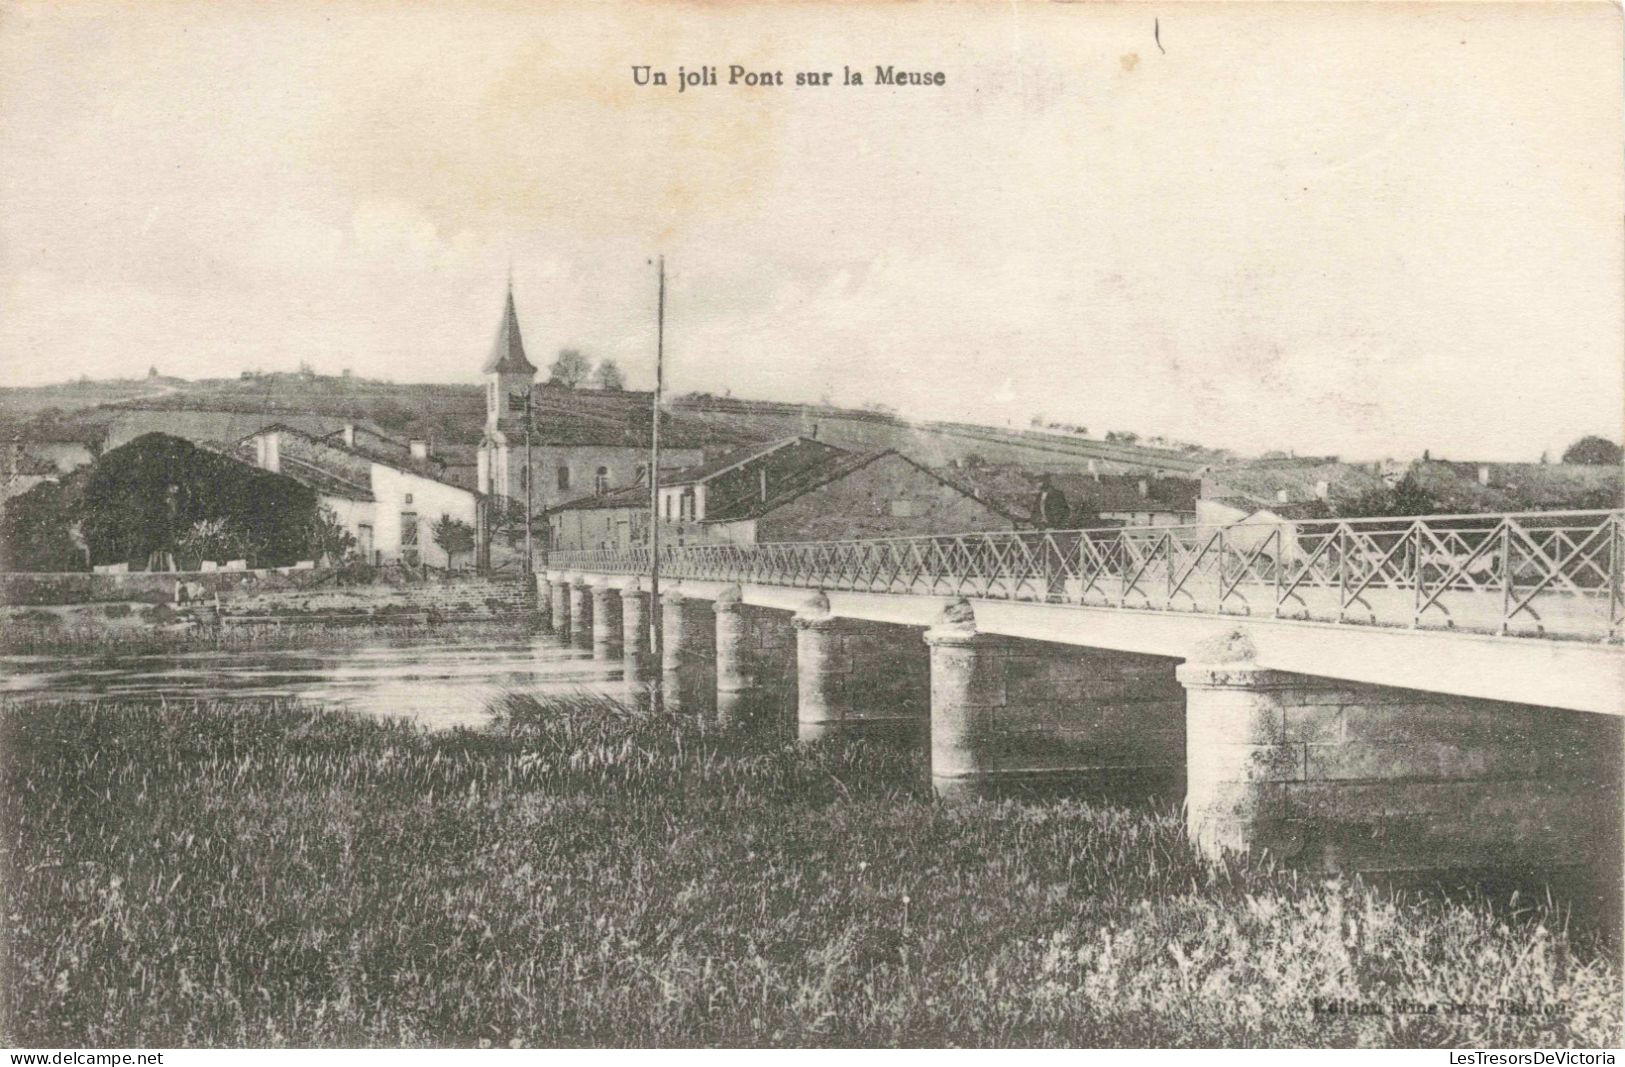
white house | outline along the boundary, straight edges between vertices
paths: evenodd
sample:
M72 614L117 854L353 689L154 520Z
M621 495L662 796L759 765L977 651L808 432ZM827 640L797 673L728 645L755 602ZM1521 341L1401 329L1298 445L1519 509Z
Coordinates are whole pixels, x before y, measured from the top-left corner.
M433 540L432 527L444 515L479 529L479 494L445 480L428 455L402 457L317 437L281 424L265 427L241 440L236 452L261 468L289 476L312 488L356 539L359 553L370 562L471 566L475 562L472 552L452 559Z

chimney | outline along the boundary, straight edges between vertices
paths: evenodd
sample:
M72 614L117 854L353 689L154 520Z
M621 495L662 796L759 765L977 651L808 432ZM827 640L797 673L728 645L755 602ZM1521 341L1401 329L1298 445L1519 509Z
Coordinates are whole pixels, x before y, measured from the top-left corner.
M280 473L280 432L272 432L262 436L263 446L263 452L261 466L266 470L276 473Z
M1316 482L1314 491L1317 498L1324 501L1329 499L1329 481L1323 479Z
M1288 502L1288 491L1283 488L1276 491L1276 502L1280 504L1284 504Z
M410 453L412 458L418 460L426 460L428 457L428 444L425 439L417 438L413 438L409 440Z
M1100 480L1100 473L1096 462L1093 458L1087 461L1087 467L1088 473L1092 476L1094 481L1098 483Z
M1140 478L1137 483L1138 495L1143 499L1148 497L1148 481L1144 478Z
M346 423L343 427L343 443L348 448L355 448L355 432L356 428L354 423Z
M759 489L760 501L765 502L768 498L768 482L767 469L764 465L759 471Z
M1479 464L1477 474L1478 481L1481 486L1489 486L1490 482L1491 470L1489 464Z

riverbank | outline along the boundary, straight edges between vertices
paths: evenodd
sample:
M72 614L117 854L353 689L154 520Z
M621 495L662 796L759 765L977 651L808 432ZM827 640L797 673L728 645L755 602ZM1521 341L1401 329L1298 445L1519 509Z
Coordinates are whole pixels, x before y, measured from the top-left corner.
M1072 803L940 805L920 787L919 753L828 743L803 750L749 730L639 712L609 701L508 699L494 729L430 733L293 704L96 707L80 703L0 707L0 826L7 930L0 1039L13 1046L517 1044L964 1045L1409 1045L1471 1047L1616 1045L1620 1039L1620 970L1600 941L1569 933L1562 913L1538 906L1445 901L1313 881L1245 863L1214 873L1187 848L1177 814Z
M188 624L81 625L36 619L9 620L0 631L0 655L64 657L83 656L108 658L204 652L246 652L347 647L384 641L445 642L485 635L526 634L536 633L540 622L532 616L427 624L414 620L403 621L386 616L336 623L293 619L270 623L211 626Z

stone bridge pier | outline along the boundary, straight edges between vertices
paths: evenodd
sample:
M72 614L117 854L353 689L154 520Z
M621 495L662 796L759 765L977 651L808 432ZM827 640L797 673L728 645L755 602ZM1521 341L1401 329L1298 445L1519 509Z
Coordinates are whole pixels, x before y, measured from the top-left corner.
M570 581L568 613L571 640L574 645L584 648L591 648L593 639L593 614L594 602L591 587L586 576L577 576Z
M930 723L932 783L939 796L952 800L998 795L1016 789L1025 792L1077 791L1106 799L1178 802L1185 781L1185 696L1175 676L1176 659L1015 638L979 632L971 605L962 601L948 608L924 639L930 650Z
M552 608L553 598L552 593L553 583L549 575L544 572L538 572L534 576L536 586L538 611L538 627L541 632L554 632L557 628L553 625L552 614Z
M924 742L928 733L930 713L930 660L917 628L833 616L828 598L820 592L808 600L794 617L796 632L797 726L799 739L808 742L831 736L885 738Z
M641 580L633 576L625 581L619 591L620 605L622 659L626 680L632 683L640 682L651 671L650 654L650 594L644 589Z
M1215 858L1227 852L1268 852L1293 865L1322 871L1389 872L1490 869L1588 876L1595 857L1606 856L1616 883L1620 853L1621 721L1618 717L1349 682L1261 668L1248 635L1237 630L1212 642L1177 671L1187 693L1187 832L1203 853Z
M570 633L570 606L571 594L569 578L562 575L549 575L549 608L548 615L551 631L561 637L568 637Z
M745 604L738 586L725 587L712 604L715 617L715 655L717 716L730 722L748 717L761 709L793 709L797 690L796 638L791 612Z
M591 642L594 658L603 660L618 659L622 656L623 636L621 581L606 577L597 579L589 586L592 606L591 613Z
M665 703L670 710L706 716L716 712L717 680L716 655L716 615L709 600L686 596L675 589L662 591L660 607L663 630L662 671Z

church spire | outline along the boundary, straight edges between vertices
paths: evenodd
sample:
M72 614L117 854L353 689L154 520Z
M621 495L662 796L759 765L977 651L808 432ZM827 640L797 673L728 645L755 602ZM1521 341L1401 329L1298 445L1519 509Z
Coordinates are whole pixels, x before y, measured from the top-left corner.
M510 277L503 315L491 354L482 368L483 374L536 374L536 369L528 360L525 354L513 296L512 282Z

